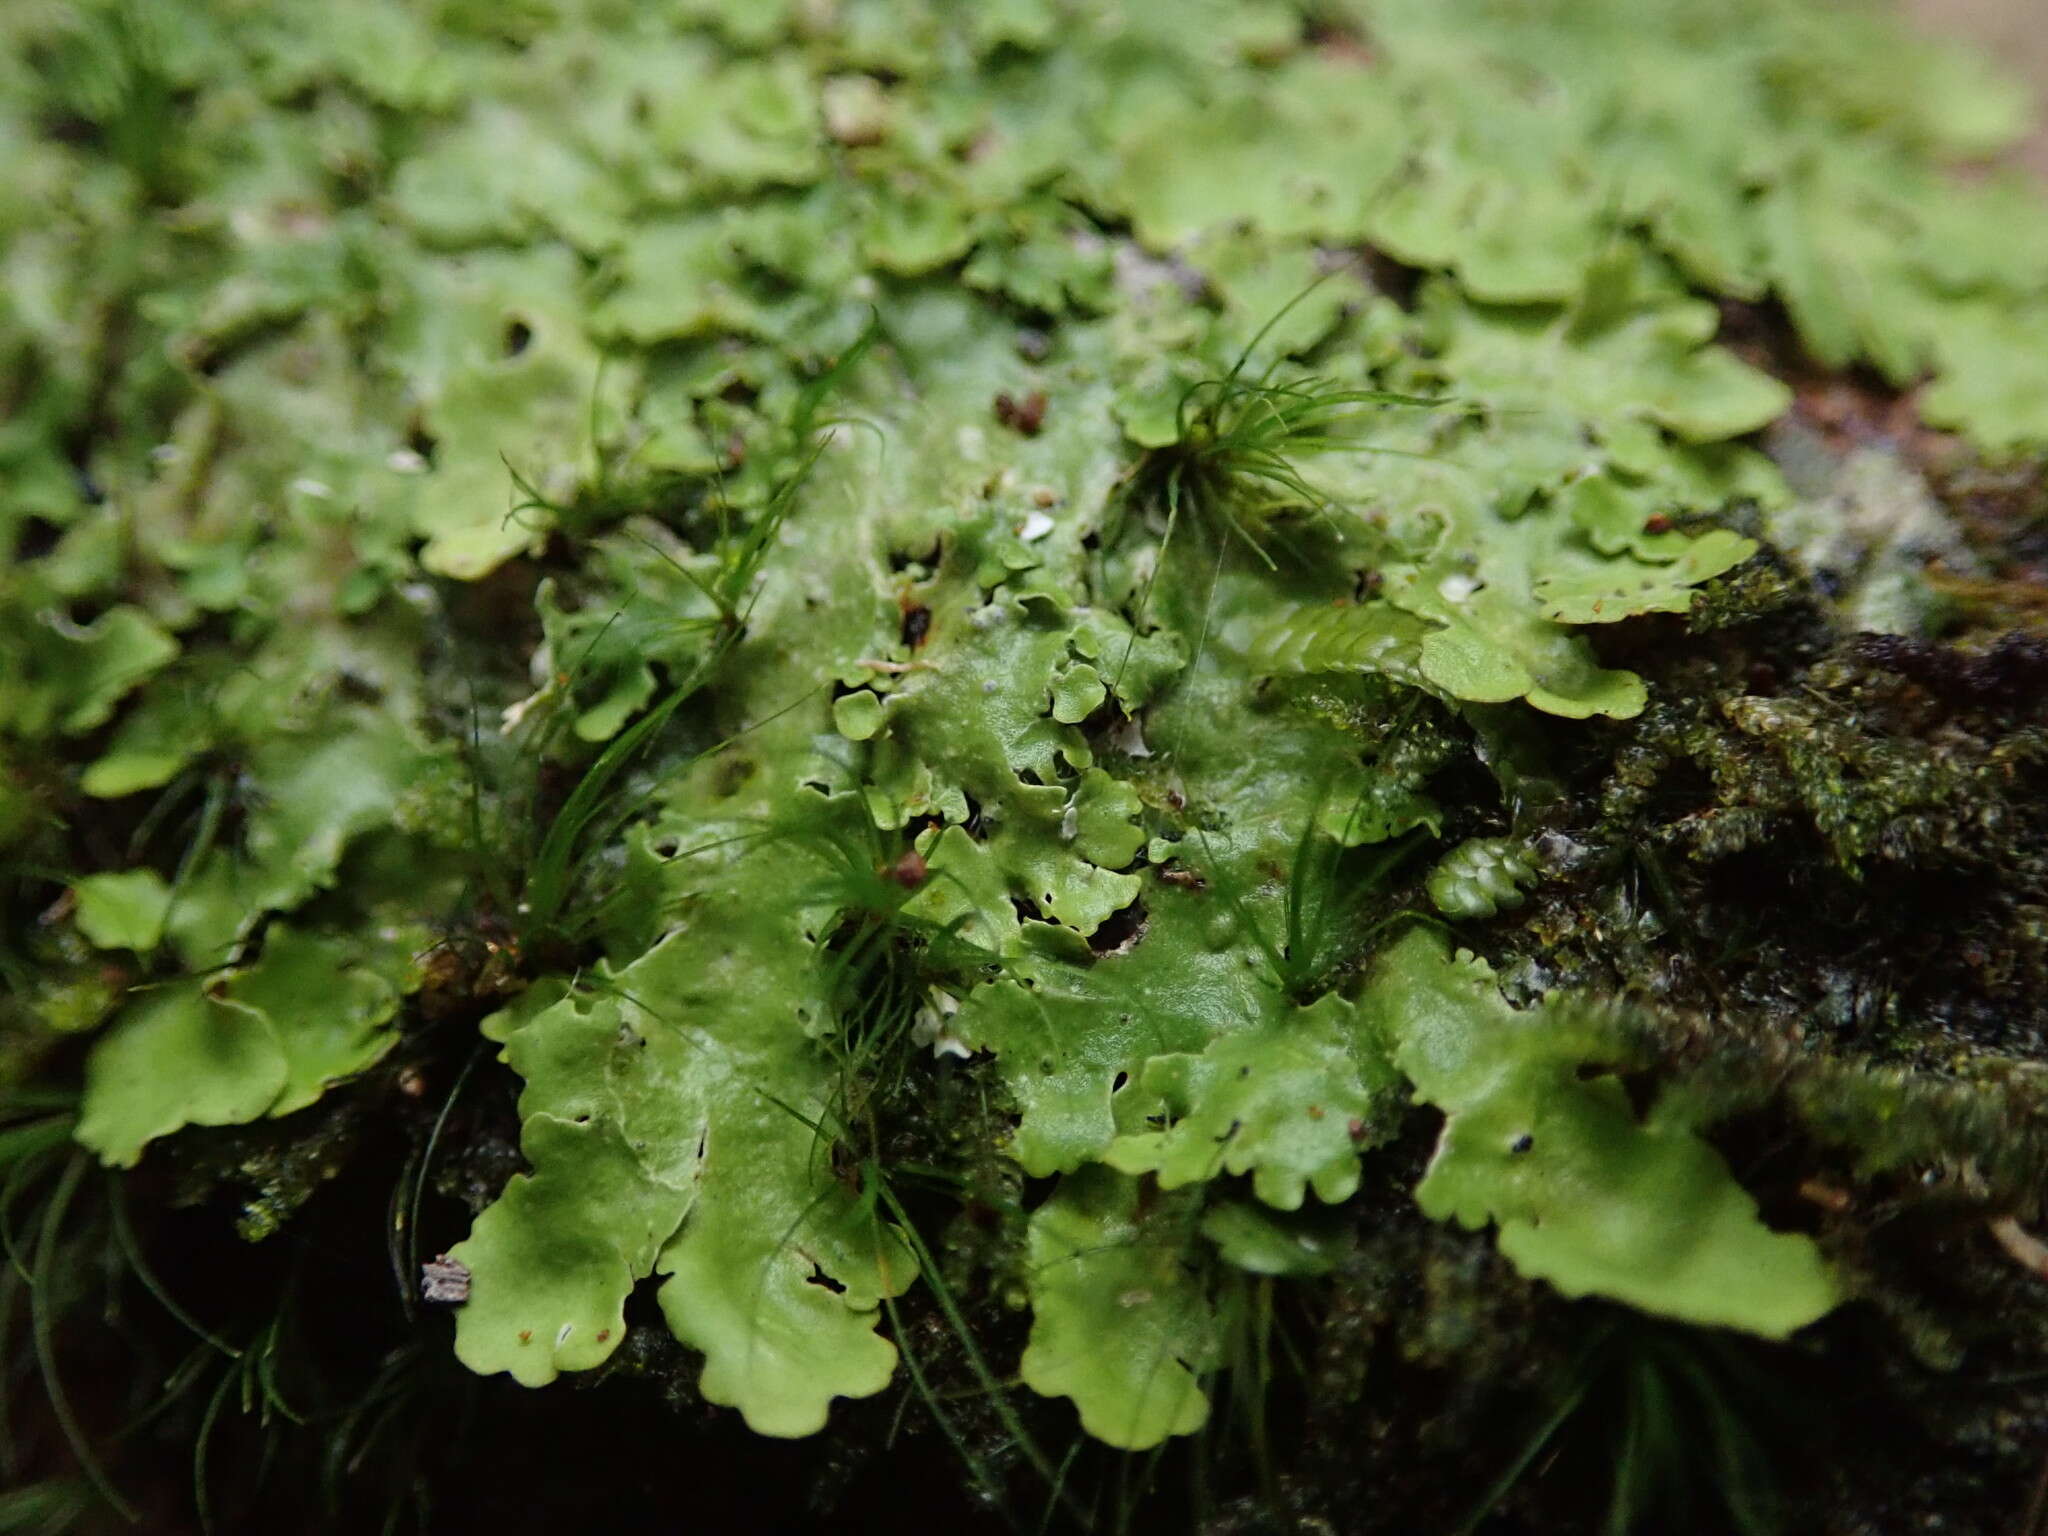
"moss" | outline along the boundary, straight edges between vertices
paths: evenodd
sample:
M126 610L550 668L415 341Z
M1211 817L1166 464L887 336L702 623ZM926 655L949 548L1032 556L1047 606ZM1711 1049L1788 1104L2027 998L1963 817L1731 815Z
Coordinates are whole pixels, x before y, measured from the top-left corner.
M920 1467L991 1519L1099 1530L1766 1525L1774 1480L1792 1529L2001 1518L2022 1480L2042 1322L2016 1234L2040 1215L2048 875L2039 589L2046 202L2003 176L1957 174L2019 130L2015 97L1966 56L1901 45L1880 17L1803 3L1016 3L503 7L263 4L228 28L204 6L88 2L0 22L6 302L0 309L0 857L0 1081L84 1087L74 1132L135 1198L133 1254L102 1264L115 1207L55 1205L24 1346L47 1371L175 1385L163 1421L223 1484L183 1502L259 1528L291 1499L235 1480L329 1444L333 1524L368 1519L336 1469L374 1464L379 1494L500 1511L456 1423L512 1449L570 1423L592 1482L644 1487L649 1446L674 1444L791 1519L784 1483L862 1508ZM1823 1456L1756 1455L1777 1383L1858 1404ZM84 1185L38 1121L0 1203ZM79 1442L156 1476L116 1404L81 1401ZM140 1323L120 1356L84 1300L99 1273ZM416 1287L431 1257L462 1299L451 1322Z

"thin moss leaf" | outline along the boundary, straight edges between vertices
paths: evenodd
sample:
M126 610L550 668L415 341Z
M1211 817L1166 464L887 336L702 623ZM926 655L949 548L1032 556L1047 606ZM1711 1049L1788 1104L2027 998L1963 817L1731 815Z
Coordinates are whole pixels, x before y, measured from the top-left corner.
M1597 565L1583 562L1537 578L1533 589L1547 618L1574 624L1613 622L1647 612L1688 612L1701 584L1734 568L1757 552L1757 542L1721 528L1694 535L1673 528L1650 487L1627 484L1615 474L1585 476L1568 488L1563 497L1568 517L1604 560Z
M772 182L803 186L823 171L823 139L813 87L802 60L789 51L759 59L730 59L703 49L693 78L679 78L660 98L649 119L649 128L665 151L691 166L696 184L744 189Z
M618 285L592 313L592 324L599 332L639 343L681 340L722 332L750 333L761 328L763 316L744 280L744 271L717 220L701 218L668 222L641 221L618 257Z
M391 190L392 208L429 245L452 248L524 242L550 209L583 202L616 208L620 199L610 196L598 168L565 146L548 141L531 116L488 101L475 104L467 119L432 137L402 163Z
M555 671L542 690L566 688L578 710L573 728L579 740L608 741L655 698L658 668L675 682L689 677L711 652L718 616L705 589L716 577L714 558L696 552L652 520L635 519L617 535L594 541L576 597L567 599L554 579L543 581L535 592L535 607L543 623L546 656Z
M426 571L463 580L479 579L522 550L537 546L575 503L599 450L592 427L606 419L604 403L631 388L633 369L608 367L590 337L579 266L572 251L546 246L516 255L482 258L424 273L401 353L413 387L424 399L424 422L439 446L411 513L412 530L428 539L418 558Z
M1065 669L1054 678L1052 685L1052 715L1055 720L1067 724L1076 724L1087 719L1106 700L1108 690L1095 668L1085 663L1078 663Z
M1120 823L1137 807L1133 798L1109 794L1107 785L1086 778L1072 793L1061 786L1062 766L1085 769L1093 759L1084 736L1066 717L1100 707L1109 692L1095 666L1072 659L1077 638L1099 648L1101 635L1078 635L1081 620L1042 601L1014 599L1004 592L980 603L976 580L935 593L923 665L905 674L886 704L887 738L877 735L876 779L908 789L920 777L930 786L923 793L952 819L962 821L969 796L993 825L988 848L1017 896L1084 938L1136 897L1139 880L1095 861L1129 862L1139 842ZM906 795L903 810L920 808Z
M1425 1213L1470 1227L1498 1224L1501 1251L1526 1274L1549 1281L1566 1295L1600 1294L1666 1316L1781 1338L1832 1310L1842 1295L1811 1238L1769 1230L1721 1158L1691 1127L1654 1109L1640 1122L1615 1071L1625 1065L1598 1016L1557 997L1523 1013L1506 1004L1484 964L1463 953L1453 958L1440 937L1418 928L1384 954L1364 1003L1395 1044L1395 1064L1414 1082L1417 1098L1445 1110L1448 1120L1416 1197Z
M1566 465L1540 433L1521 427L1458 435L1441 455L1375 465L1354 480L1358 495L1388 498L1411 509L1393 523L1399 544L1412 554L1381 560L1382 598L1294 608L1225 633L1248 651L1255 665L1278 672L1361 671L1472 703L1499 703L1521 698L1544 712L1577 719L1596 714L1624 718L1639 712L1647 695L1634 673L1601 667L1586 640L1546 611L1540 596L1547 582L1570 577L1600 591L1647 571L1655 602L1672 592L1681 607L1691 601L1691 583L1715 563L1644 566L1629 556L1600 556L1558 508L1535 500ZM1701 555L1736 553L1709 543ZM1481 465L1495 475L1490 492ZM1616 600L1616 618L1631 604Z
M1033 1214L1029 1230L1027 1282L1033 1305L1032 1331L1019 1368L1025 1384L1042 1395L1071 1398L1089 1435L1120 1449L1142 1450L1201 1428L1210 1407L1198 1379L1212 1366L1217 1347L1213 1314L1187 1263L1194 1236L1192 1210L1183 1199L1143 1203L1140 1181L1095 1167L1066 1177L1055 1195Z
M1487 704L1520 699L1547 713L1577 719L1597 714L1626 719L1640 711L1647 696L1641 679L1626 671L1601 667L1588 641L1545 612L1538 593L1544 580L1584 570L1592 581L1609 581L1625 557L1601 558L1578 542L1578 532L1559 508L1543 504L1517 509L1515 498L1533 496L1546 480L1548 445L1528 434L1501 433L1467 440L1469 455L1455 447L1444 462L1377 472L1406 494L1426 497L1404 537L1428 552L1386 566L1383 602L1428 622L1412 663L1425 686L1447 698ZM1311 619L1304 616L1293 654L1314 660L1339 654L1330 641L1370 626L1386 636L1392 622L1359 618ZM1399 658L1398 639L1374 637L1363 648L1377 671ZM1499 463L1503 482L1491 497L1482 493L1474 469L1483 456Z
M962 273L963 280L975 287L996 290L1029 307L1054 315L1071 308L1102 310L1111 306L1113 296L1110 248L1093 235L1093 230L1062 205L1031 203L1018 208L992 234L984 236Z
M1061 834L1083 858L1104 869L1121 869L1131 864L1147 841L1141 822L1144 801L1133 787L1098 768L1092 768L1082 774L1061 823Z
M1929 150L1963 159L1990 156L2026 133L2034 113L2020 82L1996 70L1988 58L1959 41L1930 32L1914 34L1910 50L1902 50L1892 18L1879 11L1788 16L1787 41L1798 49L1785 68L1785 84L1811 95L1811 106L1841 121L1878 125L1888 134ZM1909 61L1896 56L1910 51Z

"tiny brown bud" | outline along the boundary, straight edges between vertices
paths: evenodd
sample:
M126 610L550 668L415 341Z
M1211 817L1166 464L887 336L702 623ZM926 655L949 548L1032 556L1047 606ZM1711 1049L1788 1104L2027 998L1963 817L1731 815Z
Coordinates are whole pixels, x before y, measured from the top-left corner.
M994 400L994 413L999 423L1027 437L1036 436L1042 428L1049 400L1044 391L1034 391L1020 400L1006 393L999 393Z

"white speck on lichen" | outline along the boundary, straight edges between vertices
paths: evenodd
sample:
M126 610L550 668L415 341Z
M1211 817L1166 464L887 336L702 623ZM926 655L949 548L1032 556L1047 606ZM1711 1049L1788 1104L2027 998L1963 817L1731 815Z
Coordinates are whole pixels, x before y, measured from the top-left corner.
M1462 604L1481 588L1483 583L1473 576L1461 573L1454 573L1443 578L1438 585L1438 591L1445 601L1455 604Z

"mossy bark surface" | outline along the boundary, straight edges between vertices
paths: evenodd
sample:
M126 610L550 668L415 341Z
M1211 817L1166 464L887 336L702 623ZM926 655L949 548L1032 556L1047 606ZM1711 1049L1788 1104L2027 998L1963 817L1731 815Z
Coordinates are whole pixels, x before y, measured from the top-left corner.
M30 1529L553 1529L556 1525L1255 1531L2035 1531L2048 1429L2048 193L1997 159L2026 129L2025 94L1964 49L1904 39L1884 11L1801 1L1011 0L968 8L901 0L153 5L81 0L0 19L0 541L0 1237L0 1468Z

